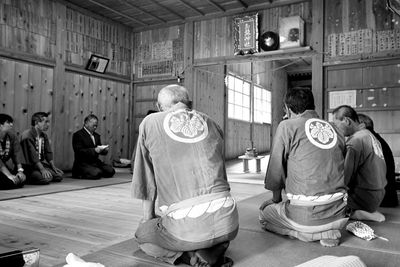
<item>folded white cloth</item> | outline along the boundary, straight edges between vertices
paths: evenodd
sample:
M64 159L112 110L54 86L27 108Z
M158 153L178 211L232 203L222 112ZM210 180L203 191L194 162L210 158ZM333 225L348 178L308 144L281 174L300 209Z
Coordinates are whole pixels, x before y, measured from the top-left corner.
M341 257L333 256L329 255L326 255L319 257L306 262L296 266L294 267L349 267L366 267L366 266L361 260L359 257L352 255Z
M66 256L66 260L67 264L63 266L66 267L105 267L105 266L99 263L87 262L72 253L70 253Z

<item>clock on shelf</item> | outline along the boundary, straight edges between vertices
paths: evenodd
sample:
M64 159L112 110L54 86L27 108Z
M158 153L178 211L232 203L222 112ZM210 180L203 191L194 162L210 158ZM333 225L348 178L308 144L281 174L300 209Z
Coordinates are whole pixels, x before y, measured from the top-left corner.
M271 31L267 31L262 34L259 39L259 44L260 48L264 51L268 51L277 50L279 47L279 37L277 33Z

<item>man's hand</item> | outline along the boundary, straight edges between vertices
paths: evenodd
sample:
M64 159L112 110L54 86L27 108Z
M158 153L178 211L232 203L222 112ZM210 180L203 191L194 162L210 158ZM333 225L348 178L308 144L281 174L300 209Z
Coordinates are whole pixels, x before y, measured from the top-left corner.
M16 185L20 184L19 183L19 179L14 175L10 174L11 175L7 175L8 179L9 179Z
M51 172L44 168L45 169L40 170L41 174L42 174L43 178L47 179L51 179L53 177L51 173Z
M95 149L96 153L100 154L101 153L107 153L109 149L109 145L100 145L99 147L98 145Z
M264 210L266 206L268 206L275 203L272 198L270 199L265 201L261 204L259 208L260 210Z
M19 172L16 174L16 178L19 180L19 184L23 184L26 180L26 177L24 173L23 172Z
M56 174L62 176L64 173L62 170L54 166L53 169Z

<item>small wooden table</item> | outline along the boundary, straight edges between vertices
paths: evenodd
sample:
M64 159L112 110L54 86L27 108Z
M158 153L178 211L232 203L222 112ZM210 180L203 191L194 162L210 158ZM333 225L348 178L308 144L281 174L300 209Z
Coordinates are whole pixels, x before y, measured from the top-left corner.
M248 173L249 171L249 166L248 161L251 160L255 159L256 161L256 171L257 173L261 172L261 159L265 157L266 156L259 156L253 157L245 155L242 155L237 158L242 159L243 163L243 172Z

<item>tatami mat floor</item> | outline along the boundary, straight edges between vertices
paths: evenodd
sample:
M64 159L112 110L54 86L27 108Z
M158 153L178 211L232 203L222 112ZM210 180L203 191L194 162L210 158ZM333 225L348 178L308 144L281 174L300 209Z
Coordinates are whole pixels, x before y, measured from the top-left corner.
M65 263L65 257L70 252L83 256L120 242L131 239L142 216L141 201L130 198L130 183L131 175L128 169L123 169L116 174L115 178L92 181L67 178L63 182L44 186L27 186L21 189L6 191L0 191L0 247L19 249L35 247L40 249L40 267L50 267ZM266 191L261 184L265 173L258 173L241 174L242 161L227 161L228 175L230 181L232 193L236 200L240 201ZM256 170L250 166L250 170Z

